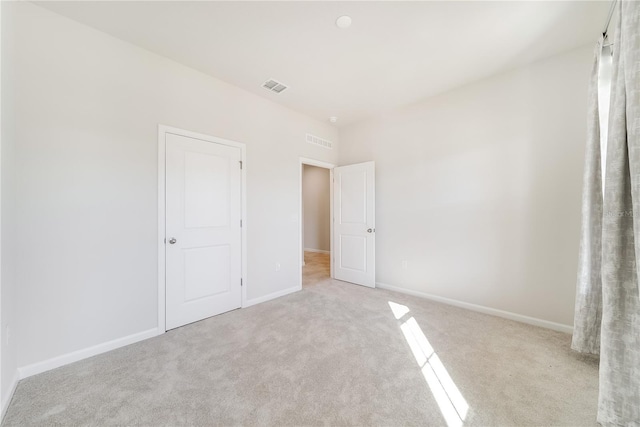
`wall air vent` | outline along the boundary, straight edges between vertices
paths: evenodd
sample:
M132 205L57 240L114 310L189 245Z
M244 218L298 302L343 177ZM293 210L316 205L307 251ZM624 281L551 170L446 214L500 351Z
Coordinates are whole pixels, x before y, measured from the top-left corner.
M266 89L279 94L288 88L289 87L275 80L271 79L270 79L263 83L262 87Z
M332 149L332 142L315 136L310 134L306 134L306 141L309 143L321 146L328 149Z

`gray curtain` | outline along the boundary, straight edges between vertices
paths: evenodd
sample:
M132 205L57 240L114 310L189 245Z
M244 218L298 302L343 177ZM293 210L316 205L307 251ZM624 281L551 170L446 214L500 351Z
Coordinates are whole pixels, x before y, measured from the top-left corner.
M640 425L640 299L639 295L640 225L640 3L636 1L621 1L618 8L618 22L614 42L613 75L606 170L603 225L602 290L603 301L601 334L600 383L598 421L606 425Z
M600 352L600 372L598 422L604 425L640 426L640 299L639 295L640 259L640 2L621 0L618 9L614 43L613 74L607 145L604 202L600 209L597 194L598 176L595 156L600 156L599 150L593 144L596 124L590 124L587 166L589 177L585 174L585 196L582 201L594 206L583 206L583 232L580 256L580 267L574 336L572 346L576 350L594 353ZM601 250L601 269L598 259ZM602 225L598 228L598 217Z
M601 277L603 197L602 188L600 130L598 92L599 63L603 40L601 39L596 45L591 73L588 102L588 121L585 165L583 181L581 239L579 257L574 326L572 341L572 348L580 352L594 354L599 354L600 348L600 336L602 305L602 284Z

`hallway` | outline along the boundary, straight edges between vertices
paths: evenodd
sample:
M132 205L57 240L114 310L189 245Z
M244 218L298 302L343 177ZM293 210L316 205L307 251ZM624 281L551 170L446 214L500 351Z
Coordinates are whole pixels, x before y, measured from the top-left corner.
M302 281L303 287L312 287L326 283L331 281L330 266L330 254L306 251L305 250L304 255L305 264L303 268L303 276Z

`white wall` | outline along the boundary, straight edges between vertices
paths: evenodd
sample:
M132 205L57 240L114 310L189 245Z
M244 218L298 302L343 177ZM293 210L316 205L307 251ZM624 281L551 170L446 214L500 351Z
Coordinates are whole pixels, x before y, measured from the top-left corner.
M566 324L572 323L579 222L587 84L592 50L590 46L446 93L405 109L349 127L341 133L340 155L304 142L306 132L339 142L336 129L232 86L25 2L2 2L2 331L12 327L12 341L2 346L2 397L11 385L16 366L24 366L157 327L157 124L164 124L247 143L248 185L248 298L254 300L298 286L299 280L299 156L343 164L375 160L377 176L377 274L379 282Z
M516 313L566 325L572 324L579 238L581 186L586 122L586 96L593 49L589 46L457 89L396 112L349 127L341 132L341 164L376 160L377 258L377 280L392 286Z
M0 408L3 416L10 401L17 379L16 342L12 328L14 324L14 314L16 278L13 248L8 245L9 239L15 240L14 230L8 225L13 221L15 212L12 208L15 202L15 186L12 178L16 166L7 160L13 158L15 145L14 136L14 117L11 109L5 107L12 103L16 96L15 89L10 83L13 76L10 70L5 70L5 63L1 65L1 91L2 99L0 135L1 147L0 179L1 183L0 192L2 196L0 214L1 221L0 232L1 238L0 250L1 254L0 273L0 346L1 350L0 359ZM2 54L13 49L12 44L8 43L4 33L10 31L13 23L3 12L6 2L1 2L0 7L1 48Z
M1 52L14 96L3 95L3 113L13 121L12 137L13 151L2 159L14 167L3 171L3 184L14 186L15 201L3 204L3 232L10 228L14 234L3 236L15 255L15 297L12 305L17 315L15 331L19 367L157 327L157 125L162 124L247 143L248 275L246 281L249 301L296 287L299 282L299 156L335 163L337 153L304 142L307 132L338 142L336 129L259 97L26 2L3 3L5 19L13 22L3 35L14 48ZM282 266L276 273L275 262Z
M303 204L304 226L304 248L317 250L330 251L330 173L328 169L307 165L303 165Z

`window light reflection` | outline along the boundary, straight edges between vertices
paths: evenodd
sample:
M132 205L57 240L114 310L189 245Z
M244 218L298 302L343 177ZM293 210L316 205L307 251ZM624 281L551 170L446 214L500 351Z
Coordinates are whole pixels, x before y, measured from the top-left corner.
M455 384L414 317L410 315L410 309L406 306L389 301L389 305L395 318L399 321L401 330L418 364L434 398L446 422L449 427L461 427L466 417L469 407L466 401Z

